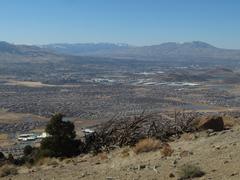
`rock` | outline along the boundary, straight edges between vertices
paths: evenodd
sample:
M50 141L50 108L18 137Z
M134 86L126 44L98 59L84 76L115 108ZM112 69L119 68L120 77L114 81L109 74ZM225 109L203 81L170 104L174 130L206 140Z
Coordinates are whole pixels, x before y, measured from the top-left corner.
M210 117L204 118L200 120L197 126L198 129L209 130L207 129L212 129L214 131L220 131L224 130L224 122L222 117L220 116L214 116Z
M208 129L207 132L209 134L213 133L215 131L212 129Z
M195 134L194 135L194 139L196 139L200 137L200 135L201 134L197 133Z
M236 173L232 173L231 176L235 176L239 174L238 172L234 172Z
M225 162L224 160L224 164L226 164L230 162L226 160Z
M170 173L169 176L170 178L174 178L176 176L172 173Z
M86 176L86 173L82 173L81 178L82 176L82 178Z
M211 133L208 134L209 137L217 135L217 133L215 132Z
M181 158L186 157L194 154L192 153L194 152L186 151L182 151L180 154L180 156Z
M116 178L113 177L106 177L106 180L112 180Z
M135 166L131 166L126 170L130 171L134 171L139 169L139 167Z
M138 170L141 170L146 168L146 165L139 165L138 168Z
M157 173L158 173L158 169L157 171L156 166L153 166L153 170Z
M222 135L223 134L227 133L227 131L222 131L220 134Z

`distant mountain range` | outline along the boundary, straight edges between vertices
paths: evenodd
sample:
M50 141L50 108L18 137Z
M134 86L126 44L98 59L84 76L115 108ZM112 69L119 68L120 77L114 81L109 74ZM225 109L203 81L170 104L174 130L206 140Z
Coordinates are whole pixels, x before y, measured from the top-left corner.
M2 41L0 43L0 52L1 54L22 55L39 55L42 53L43 54L48 53L46 52L51 53L48 51L45 50L47 49L43 49L36 46L22 45L16 45L12 44Z
M169 58L189 58L187 59L194 58L200 58L223 59L231 59L240 60L240 50L230 50L218 48L204 42L194 41L195 42L179 43L171 42L158 45L146 46L131 46L127 44L121 44L101 43L93 44L95 43L81 44L52 44L40 46L42 48L53 51L57 53L86 56L95 56L115 58L133 59L146 60L159 60Z
M89 55L93 54L98 53L110 52L118 50L125 50L129 48L130 46L127 44L117 43L119 44L107 43L81 43L71 44L64 43L60 44L51 44L38 46L42 48L47 49L54 51L58 53L68 54L75 55Z
M51 44L38 46L18 45L12 44L5 42L0 42L0 60L16 61L20 59L24 61L46 61L61 60L65 59L70 56L84 56L101 57L121 59L149 60L157 61L166 60L194 60L198 61L202 59L207 60L240 60L240 50L233 50L218 48L204 42L194 41L195 42L179 43L171 42L158 45L146 46L131 46L127 44L96 43L92 43L64 44Z
M18 45L12 44L2 41L0 41L0 63L16 63L35 62L40 63L54 61L59 61L64 60L63 55L59 55L56 53L52 51L35 46L23 45Z

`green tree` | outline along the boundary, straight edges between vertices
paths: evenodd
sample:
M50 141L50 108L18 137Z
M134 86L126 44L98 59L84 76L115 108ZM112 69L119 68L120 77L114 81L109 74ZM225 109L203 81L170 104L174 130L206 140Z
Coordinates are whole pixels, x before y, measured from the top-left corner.
M76 134L74 128L75 128L73 123L69 121L63 121L63 117L65 117L61 114L55 114L47 125L46 127L46 131L50 136L42 140L40 149L41 149L42 156L59 157L68 157L73 156L79 154L79 147L81 143L81 141L79 140L75 140Z

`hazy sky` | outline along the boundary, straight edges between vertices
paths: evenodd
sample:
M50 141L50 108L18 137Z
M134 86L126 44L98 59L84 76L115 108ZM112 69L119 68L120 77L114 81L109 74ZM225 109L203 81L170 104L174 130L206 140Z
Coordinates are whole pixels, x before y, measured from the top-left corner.
M207 42L219 47L232 48L240 49L240 0L0 0L0 40L16 43L35 44L55 43L66 42L118 42L127 43L135 45L143 45L156 44L173 41L180 42L199 40Z

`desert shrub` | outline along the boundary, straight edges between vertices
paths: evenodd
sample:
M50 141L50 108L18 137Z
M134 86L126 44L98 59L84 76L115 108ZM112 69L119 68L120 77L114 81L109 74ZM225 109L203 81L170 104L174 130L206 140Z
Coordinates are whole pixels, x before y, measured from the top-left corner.
M136 154L137 154L145 152L155 151L161 148L162 146L161 142L158 140L150 138L148 138L146 139L140 140L135 146L133 150Z
M174 151L169 144L166 143L162 146L161 153L164 157L171 156Z
M19 166L20 166L26 163L25 157L24 156L14 159L14 163L12 164Z
M38 159L39 153L40 155L39 150L39 148L32 147L28 145L24 147L23 154L24 152L23 156L20 157L14 160L14 164L17 165L24 165L24 164L32 166Z
M23 155L25 156L21 157L22 161L26 164L24 165L30 166L38 164L38 162L42 160L43 159L45 159L45 157L53 157L53 155L51 151L47 149L42 150L39 148L33 148L31 153L27 155Z
M194 165L188 164L186 165L185 165L180 168L179 175L181 180L193 178L197 177L201 177L206 174L201 170L201 168L199 167Z
M31 154L33 150L32 146L28 145L24 147L24 156L27 156Z
M5 164L6 159L5 155L1 152L0 153L0 167Z
M74 124L71 122L67 121L63 121L63 115L61 114L57 114L52 117L50 121L47 125L46 127L46 131L50 136L42 140L40 150L41 150L40 155L40 156L49 157L69 157L80 154L80 146L83 143L79 140L75 140L76 134L74 130Z
M4 154L1 152L0 153L0 160L4 160L5 158Z
M14 157L11 153L9 154L8 155L7 159L10 163L14 163L15 161Z
M0 169L0 177L3 177L11 175L16 175L18 172L16 167L8 165L4 165L6 166L2 166Z

